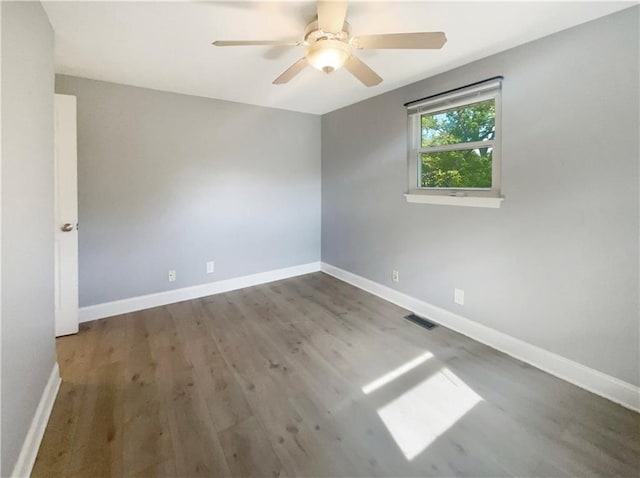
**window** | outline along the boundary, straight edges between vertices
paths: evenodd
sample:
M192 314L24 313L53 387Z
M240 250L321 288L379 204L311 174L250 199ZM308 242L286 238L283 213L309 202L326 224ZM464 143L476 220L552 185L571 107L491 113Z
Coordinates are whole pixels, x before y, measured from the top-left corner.
M501 199L500 152L500 105L501 79L494 79L407 104L409 119L409 192L406 196L409 202L415 202L492 207L499 207Z

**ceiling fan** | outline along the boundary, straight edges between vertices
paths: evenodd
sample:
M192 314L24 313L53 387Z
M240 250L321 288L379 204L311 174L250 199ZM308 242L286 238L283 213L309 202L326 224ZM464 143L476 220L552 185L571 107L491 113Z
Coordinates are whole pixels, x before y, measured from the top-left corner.
M354 49L441 49L447 40L443 32L400 33L356 36L351 36L350 25L345 20L349 1L331 0L317 0L317 18L306 26L303 40L279 41L214 41L213 45L221 47L226 46L306 46L305 55L272 82L277 85L287 83L309 64L319 70L328 74L343 67L368 87L375 86L384 80L353 53Z

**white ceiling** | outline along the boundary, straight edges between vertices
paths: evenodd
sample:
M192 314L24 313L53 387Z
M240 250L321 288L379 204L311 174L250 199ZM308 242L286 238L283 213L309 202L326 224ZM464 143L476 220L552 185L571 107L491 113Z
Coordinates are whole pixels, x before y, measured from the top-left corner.
M328 76L310 67L286 85L272 85L272 80L303 55L303 48L245 47L220 48L209 45L214 40L301 39L305 25L315 16L315 2L191 2L187 1L169 2L154 1L136 2L48 2L44 6L56 33L56 68L59 73L169 91L318 114L322 114L524 43L628 7L637 2L485 2L421 1L351 2L348 17L354 35L363 34L423 31L445 31L449 40L442 50L428 51L383 50L356 52L359 56L384 78L383 84L368 89L342 69Z

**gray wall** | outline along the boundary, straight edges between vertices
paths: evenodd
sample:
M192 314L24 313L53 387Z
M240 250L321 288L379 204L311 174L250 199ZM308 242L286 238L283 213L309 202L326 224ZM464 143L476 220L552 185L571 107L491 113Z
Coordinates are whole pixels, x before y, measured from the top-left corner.
M2 92L2 99L1 256L2 274L1 305L2 353L1 380L2 462L0 474L7 477L12 470L55 361L54 327L53 180L53 142L54 36L46 15L39 2L2 2Z
M393 288L628 382L639 385L639 292L638 89L638 7L632 8L322 116L322 260ZM402 103L498 75L503 75L503 191L506 198L500 210L405 203L402 193L406 190L406 113ZM465 306L453 302L454 286L465 290ZM391 269L400 270L400 283L391 283Z
M320 117L298 113L63 76L57 76L56 92L77 95L78 116L79 233L80 305L85 306L312 262L320 260ZM215 274L206 274L205 262L215 260ZM171 269L177 270L177 282L168 282L166 272Z

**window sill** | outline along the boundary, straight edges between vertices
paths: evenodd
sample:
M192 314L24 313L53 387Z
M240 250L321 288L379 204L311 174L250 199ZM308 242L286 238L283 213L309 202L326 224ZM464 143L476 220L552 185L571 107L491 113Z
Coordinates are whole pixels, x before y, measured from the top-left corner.
M443 195L423 194L409 193L404 195L408 203L432 204L439 205L461 206L472 207L495 208L500 208L502 202L504 198L502 197L490 197L468 196L453 196Z

